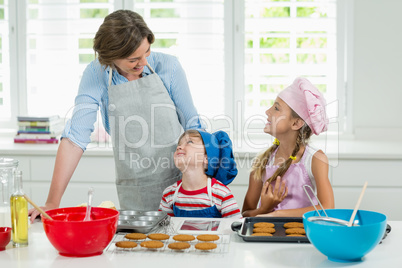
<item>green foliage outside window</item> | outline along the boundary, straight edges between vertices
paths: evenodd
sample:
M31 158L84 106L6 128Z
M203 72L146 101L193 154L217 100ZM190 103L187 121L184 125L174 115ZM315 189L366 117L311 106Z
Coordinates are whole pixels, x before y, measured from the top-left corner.
M107 9L80 9L80 17L81 19L92 18L103 18L107 16L109 12L109 10Z
M261 84L260 87L260 93L267 93L268 92L268 88L266 84Z
M149 2L173 2L173 0L152 0ZM140 1L135 1L138 2Z
M4 105L3 104L3 98L0 98L0 106Z
M297 7L297 17L318 17L322 18L324 17L328 17L327 13L320 11L320 8L316 7Z
M4 20L4 10L2 7L0 10L0 20Z
M248 39L247 41L246 39L246 48L253 48L253 40Z
M277 84L270 84L268 87L268 91L271 93L276 93L276 94L283 90L285 87L285 85Z
M3 83L0 83L0 92L3 92Z
M290 39L288 38L260 38L260 48L289 48L290 46Z
M28 11L28 18L31 19L38 19L39 15L39 12L37 8L30 8Z
M265 18L274 17L290 17L290 7L272 7L270 8L264 8L261 12L261 17L267 17Z
M297 55L297 63L306 64L322 64L327 62L327 56L328 55L319 53L315 54L302 53L298 54Z
M30 38L29 41L29 49L36 49L36 39L32 38Z
M250 84L246 86L247 90L247 93L249 93L253 92L253 86L254 85Z
M321 37L309 38L305 37L303 38L297 38L297 48L326 48L327 46L327 38L325 37Z
M176 9L170 8L166 8L162 9L151 9L151 18L177 18L180 16L176 13Z
M79 38L79 47L80 49L91 48L93 47L93 39L91 38Z
M276 53L274 54L260 54L260 59L261 63L272 64L278 64L289 63L289 54L281 53Z
M322 93L326 93L327 91L327 85L325 84L315 84L315 85L320 92Z
M95 58L94 54L79 54L79 63L82 64L87 64L94 60Z
M159 48L169 48L175 45L177 40L175 39L156 39L154 43L153 42L152 47Z
M266 99L262 100L260 100L260 107L270 107L270 100Z

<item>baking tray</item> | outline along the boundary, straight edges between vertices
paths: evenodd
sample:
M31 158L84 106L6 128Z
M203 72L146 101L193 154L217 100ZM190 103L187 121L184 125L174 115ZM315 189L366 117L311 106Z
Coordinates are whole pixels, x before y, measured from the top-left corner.
M125 210L119 210L120 213L118 222L117 231L118 232L122 231L131 232L147 233L156 227L160 225L166 225L170 223L170 218L165 211L147 211Z
M298 237L286 236L285 229L283 225L288 222L303 222L303 219L300 217L246 217L243 222L233 222L231 226L232 230L238 233L239 236L243 238L244 241L251 242L278 242L301 243L310 243L307 237ZM258 222L267 222L275 224L275 228L276 232L271 236L252 236L253 232L253 225Z

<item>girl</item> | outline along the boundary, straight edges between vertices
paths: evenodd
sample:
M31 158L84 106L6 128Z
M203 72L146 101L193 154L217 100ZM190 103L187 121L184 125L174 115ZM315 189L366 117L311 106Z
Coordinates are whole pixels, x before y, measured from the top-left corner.
M264 131L276 138L273 145L255 160L250 174L248 190L246 194L242 211L243 218L257 215L281 217L300 217L306 212L314 209L304 191L303 185L310 185L316 192L318 198L325 209L334 208L334 200L333 191L328 176L328 160L325 154L320 150L315 150L307 145L308 140L312 134L319 134L327 129L328 122L325 111L326 102L321 93L306 78L297 78L291 85L279 93L273 106L266 111L268 118Z
M211 218L232 217L241 218L241 214L236 201L233 196L229 188L225 186L233 180L237 174L236 164L233 157L231 142L228 136L225 132L221 131L211 134L203 131L192 130L188 130L180 137L174 157L174 162L176 166L182 173L182 179L165 189L160 204L159 210L166 211L170 216L183 217L206 217Z

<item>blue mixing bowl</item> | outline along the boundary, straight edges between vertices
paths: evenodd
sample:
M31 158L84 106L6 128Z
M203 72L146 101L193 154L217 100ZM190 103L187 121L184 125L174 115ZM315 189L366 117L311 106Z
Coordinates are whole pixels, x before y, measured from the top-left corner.
M377 212L361 210L358 210L355 217L355 222L359 225L350 227L323 221L309 221L308 218L314 216L319 216L316 211L312 211L308 212L303 215L303 221L306 234L311 243L322 253L327 256L329 260L343 262L361 261L362 257L371 251L378 245L385 233L387 223L387 219L385 215ZM329 217L341 219L348 221L353 213L353 209L328 209L326 211ZM322 217L324 215L323 211L319 211Z

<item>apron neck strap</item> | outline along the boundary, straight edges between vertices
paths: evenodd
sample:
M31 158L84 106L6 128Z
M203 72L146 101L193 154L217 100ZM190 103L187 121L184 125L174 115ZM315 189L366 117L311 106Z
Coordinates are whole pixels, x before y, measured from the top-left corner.
M109 78L108 83L109 87L111 86L113 73L114 68L111 65L109 68ZM155 72L151 66L147 63L147 66L152 73L156 73Z
M109 66L109 78L108 82L109 88L111 86L113 73L113 67L111 66Z
M155 72L151 66L150 67L149 63L147 63L147 66L152 73L156 73Z
M212 197L212 185L211 178L208 178L207 187L208 196L210 201L212 207L214 205ZM178 186L174 194L173 199L173 204L175 203L178 195L179 189L180 189L182 185L182 181Z

